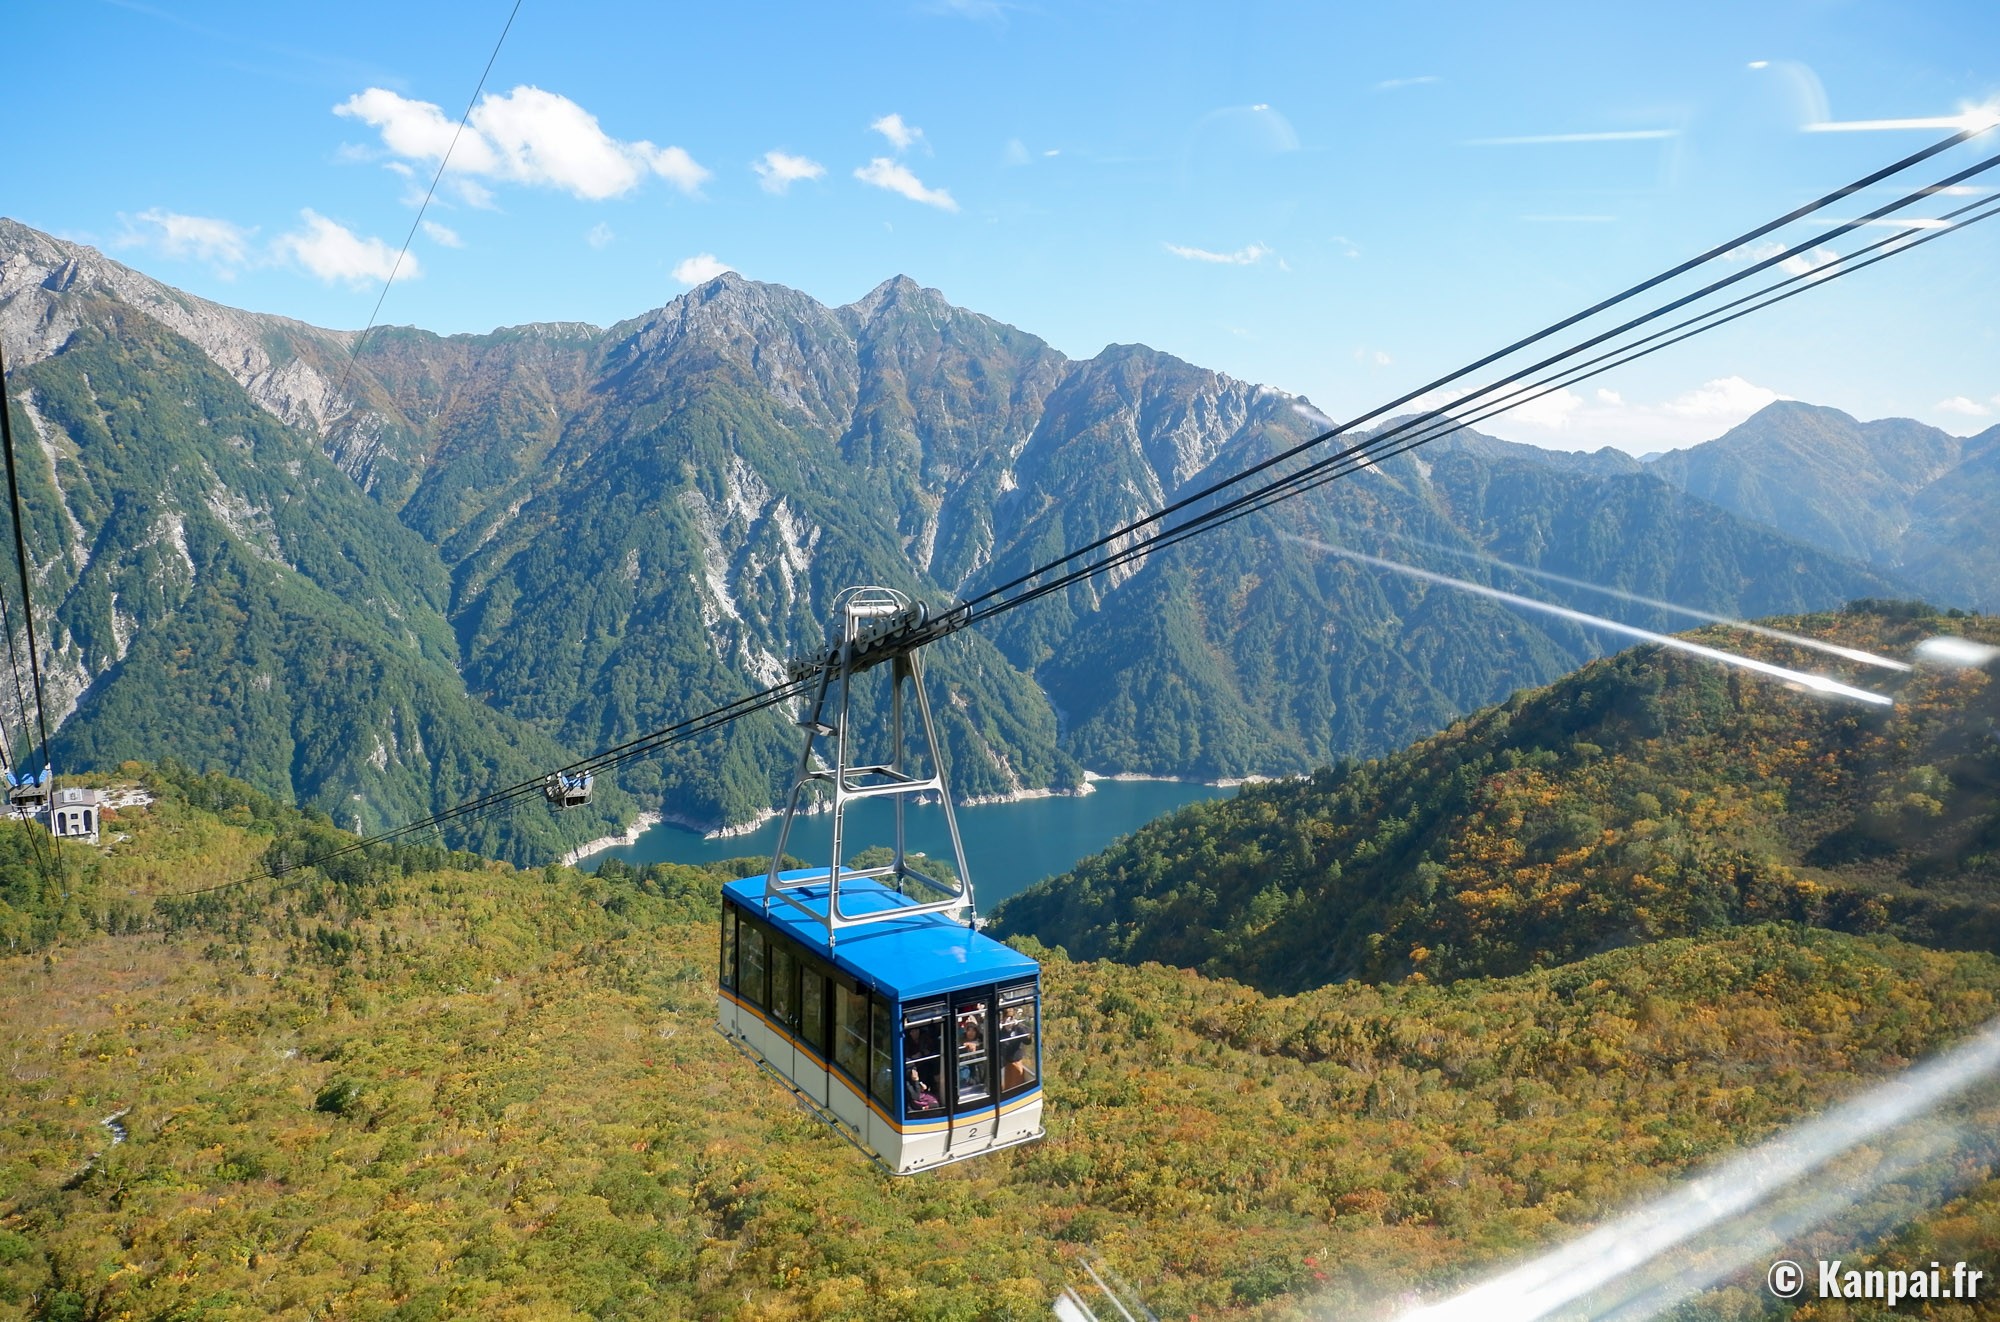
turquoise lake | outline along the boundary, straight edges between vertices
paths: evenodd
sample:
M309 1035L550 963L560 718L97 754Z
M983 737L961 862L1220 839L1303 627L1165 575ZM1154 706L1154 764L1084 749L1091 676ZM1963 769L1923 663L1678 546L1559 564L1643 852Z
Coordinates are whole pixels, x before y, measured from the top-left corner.
M957 818L980 909L983 913L1040 879L1060 873L1151 820L1192 802L1229 796L1234 790L1198 784L1155 781L1098 781L1095 793L1077 797L1055 797L959 808ZM749 856L769 857L776 843L778 823L773 820L746 834L714 839L666 823L652 828L631 845L612 848L586 858L581 865L592 870L612 856L640 866L654 862L705 863ZM860 802L847 814L848 853L892 841L893 809L886 801ZM909 809L909 847L915 851L950 859L949 839L939 808ZM830 816L804 818L794 830L786 852L822 866L830 843Z

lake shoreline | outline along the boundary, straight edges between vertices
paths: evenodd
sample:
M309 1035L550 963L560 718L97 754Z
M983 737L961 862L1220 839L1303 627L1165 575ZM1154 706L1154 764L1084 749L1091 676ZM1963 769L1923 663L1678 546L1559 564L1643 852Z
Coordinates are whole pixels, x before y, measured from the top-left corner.
M615 847L636 845L641 837L649 830L666 820L662 814L642 811L635 818L631 826L623 833L602 837L585 843L563 855L560 863L565 866L574 866L590 856Z
M995 904L1045 876L1059 874L1154 819L1195 802L1228 796L1230 788L1150 777L1096 777L1089 793L1030 793L966 807L955 816L983 908ZM621 840L590 863L612 858L639 869L655 863L706 865L748 857L768 857L777 846L778 826L767 813L759 823L725 832L666 817L640 841ZM846 822L847 851L893 840L893 808L882 798L856 802ZM936 804L910 812L908 849L936 857L949 857L953 847ZM830 816L824 812L798 821L784 852L801 858L823 859L830 844Z

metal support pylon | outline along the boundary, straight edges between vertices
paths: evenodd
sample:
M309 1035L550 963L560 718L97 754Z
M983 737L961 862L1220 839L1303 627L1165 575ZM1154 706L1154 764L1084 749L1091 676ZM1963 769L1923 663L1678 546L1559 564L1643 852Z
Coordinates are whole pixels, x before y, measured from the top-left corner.
M924 607L895 590L878 586L846 589L836 600L836 636L818 663L813 696L797 722L806 732L796 778L787 800L766 881L765 904L788 903L825 926L830 947L841 929L923 913L947 913L959 921L971 923L975 911L970 877L946 778L944 757L923 680L918 648L929 639L919 627L927 621ZM875 764L855 764L851 726L854 676L885 661L892 666L889 690L889 761ZM910 867L906 845L906 809L909 798L936 794L948 829L958 878L955 885ZM845 813L850 803L869 798L890 798L895 809L892 857L888 864L864 869L844 869ZM822 786L831 790L831 857L824 872L784 881L779 874L792 829L810 794ZM913 904L862 913L849 913L840 905L843 882L892 877L898 891L916 900ZM930 775L918 777L910 770L911 734L906 694L913 695L916 723L928 751ZM789 892L823 883L830 891L824 913ZM895 644L899 634L918 639L906 648ZM832 763L822 755L822 740L832 743Z

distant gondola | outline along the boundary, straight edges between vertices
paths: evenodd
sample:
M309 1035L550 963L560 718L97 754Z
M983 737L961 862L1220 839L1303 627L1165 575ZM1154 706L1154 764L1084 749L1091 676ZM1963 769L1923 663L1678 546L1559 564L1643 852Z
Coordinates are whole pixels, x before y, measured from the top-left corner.
M557 772L549 775L544 785L544 793L549 803L559 811L585 805L590 802L594 776L588 772L570 774Z
M10 806L30 810L38 810L48 802L52 777L52 767L44 767L38 777L32 773L23 772L18 776L12 771L3 772L7 785L7 798Z

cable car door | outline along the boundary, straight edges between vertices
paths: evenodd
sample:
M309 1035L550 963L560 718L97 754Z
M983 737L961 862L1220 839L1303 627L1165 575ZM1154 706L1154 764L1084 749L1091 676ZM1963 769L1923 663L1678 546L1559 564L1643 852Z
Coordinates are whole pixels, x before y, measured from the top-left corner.
M954 1156L990 1146L995 1129L995 1119L992 1068L990 999L984 995L953 997L949 1039L951 1050L952 1114L946 1155Z

